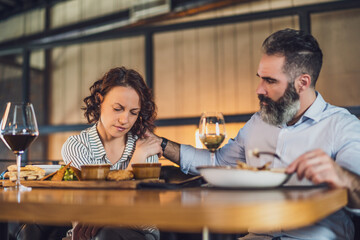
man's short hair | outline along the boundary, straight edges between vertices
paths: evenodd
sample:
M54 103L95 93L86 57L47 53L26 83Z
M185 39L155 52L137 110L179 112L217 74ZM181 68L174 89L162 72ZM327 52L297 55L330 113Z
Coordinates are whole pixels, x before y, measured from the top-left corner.
M262 46L265 54L270 55L277 55L285 57L285 62L283 67L284 73L288 75L291 81L302 74L309 74L311 77L311 86L314 88L322 66L322 59L323 55L321 50L317 41L313 36L302 31L287 28L276 32L272 34L264 41Z

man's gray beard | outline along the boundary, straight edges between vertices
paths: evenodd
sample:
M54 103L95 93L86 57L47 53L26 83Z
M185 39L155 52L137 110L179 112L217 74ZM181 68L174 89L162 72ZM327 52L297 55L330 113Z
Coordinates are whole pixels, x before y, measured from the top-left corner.
M289 84L289 85L284 94L279 100L275 102L265 96L266 100L265 102L269 105L260 105L260 115L263 121L269 124L276 126L281 126L287 123L292 120L300 109L300 103L299 96L294 88L293 84ZM259 95L260 102L262 100Z
M267 112L265 108L265 106L261 107L260 114L263 121L269 124L276 126L281 126L287 123L293 119L300 108L300 101L298 100L289 105L287 109L284 109L283 113L280 115L278 115L273 112Z

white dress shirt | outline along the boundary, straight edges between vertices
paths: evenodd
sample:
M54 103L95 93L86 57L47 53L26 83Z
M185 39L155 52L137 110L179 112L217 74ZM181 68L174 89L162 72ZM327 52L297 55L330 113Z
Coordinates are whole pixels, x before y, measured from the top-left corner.
M272 160L272 167L278 168L287 167L283 163L273 158L260 156L262 158L250 157L247 154L249 150L258 149L261 151L269 151L277 153L288 165L298 157L308 151L320 148L324 151L341 166L359 175L360 175L360 120L343 108L337 107L325 102L321 95L317 92L317 98L296 124L289 126L285 125L281 126L273 126L266 123L262 120L259 113L255 113L245 125L238 133L235 139L230 139L226 145L216 151L216 165L228 165L235 166L239 160L247 163L252 166L261 166L267 162ZM352 239L354 232L354 226L348 214L345 210L341 210L311 226L295 230L270 233L266 234L274 237L281 236L299 239ZM210 165L210 156L208 151L204 149L196 149L188 145L181 145L180 150L180 164L182 171L186 173L197 174L196 166ZM286 183L289 185L311 185L312 183L305 179L300 182L295 173L292 178Z

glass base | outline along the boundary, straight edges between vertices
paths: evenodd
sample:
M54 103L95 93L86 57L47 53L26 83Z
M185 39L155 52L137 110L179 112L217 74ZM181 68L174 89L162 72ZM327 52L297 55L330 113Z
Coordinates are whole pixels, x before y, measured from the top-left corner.
M31 187L27 187L21 184L18 185L7 187L4 188L4 191L13 191L28 192L32 190L32 188Z

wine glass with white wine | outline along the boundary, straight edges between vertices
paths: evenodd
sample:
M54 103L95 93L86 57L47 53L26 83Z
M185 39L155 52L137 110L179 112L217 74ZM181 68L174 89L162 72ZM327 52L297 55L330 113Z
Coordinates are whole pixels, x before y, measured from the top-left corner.
M38 137L39 133L37 123L32 103L24 103L8 102L3 116L1 122L0 136L3 141L10 150L16 155L17 171L16 185L13 189L21 191L30 191L31 189L20 184L20 177L21 159L24 152L37 137Z
M201 116L199 126L199 137L202 142L207 148L210 151L211 155L211 165L215 166L215 152L217 148L221 145L224 140L226 135L225 124L224 118L222 113L218 112L204 112Z

